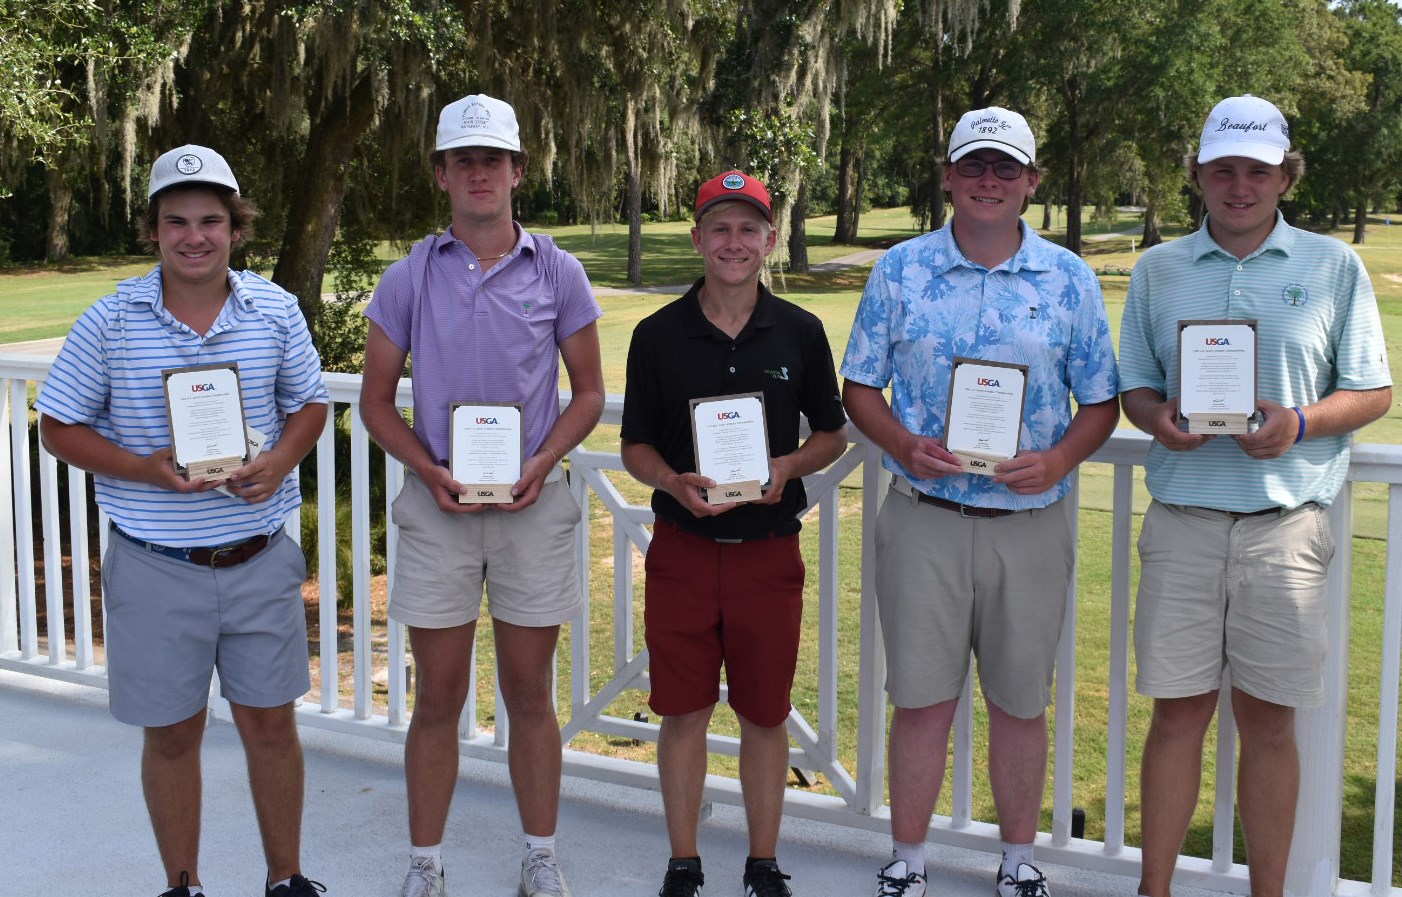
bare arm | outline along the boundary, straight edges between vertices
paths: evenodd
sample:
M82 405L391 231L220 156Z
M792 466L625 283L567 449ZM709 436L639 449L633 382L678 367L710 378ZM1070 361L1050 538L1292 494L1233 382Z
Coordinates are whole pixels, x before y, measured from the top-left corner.
M1391 386L1370 390L1336 390L1314 403L1300 408L1305 420L1305 438L1340 435L1352 432L1383 416L1391 406L1392 392ZM1234 437L1243 450L1253 458L1265 459L1283 456L1294 444L1299 433L1299 418L1291 408L1261 399L1258 404L1266 419L1255 432Z
M1079 406L1061 440L1047 450L1022 452L1015 457L996 465L994 481L1003 483L1012 491L1019 494L1037 494L1050 489L1105 443L1117 424L1120 410L1118 401L1112 398L1103 402Z
M593 321L558 344L571 390L570 401L557 419L537 452L523 466L521 479L513 486L514 501L498 506L502 511L516 511L528 507L536 501L545 478L558 461L581 442L597 424L602 414L605 397L597 323Z
M802 477L822 469L834 462L845 450L848 443L845 426L831 431L813 431L794 452L770 459L770 485L757 504L777 504L781 499L788 480Z
M1164 396L1156 390L1146 387L1140 387L1124 393L1120 397L1124 414L1136 427L1152 436L1167 449L1174 451L1194 450L1214 436L1190 434L1178 428L1178 399L1165 400Z
M882 391L848 379L844 381L842 393L844 405L853 423L885 452L895 458L905 469L921 479L929 479L962 473L962 468L956 458L935 438L914 435L896 419Z
M454 480L446 469L439 466L409 426L398 409L395 397L408 353L394 344L377 324L372 321L369 326L360 401L361 416L371 437L387 452L416 473L431 491L440 510L451 513L480 512L484 506L477 504L460 504L457 499L464 486Z
M647 486L661 490L673 496L681 505L698 518L718 515L737 506L736 501L711 506L701 494L700 489L716 486L715 481L696 472L679 473L669 465L652 444L622 440L621 454L625 469L637 480Z
M45 448L56 457L71 465L96 474L152 485L184 494L211 490L218 483L198 478L189 482L175 468L171 449L166 447L146 456L137 455L111 441L86 424L67 424L47 415L40 415L40 437Z
M327 403L307 403L288 416L277 444L231 474L227 486L235 494L252 503L262 502L276 494L286 476L304 459L314 446L324 428L328 409Z

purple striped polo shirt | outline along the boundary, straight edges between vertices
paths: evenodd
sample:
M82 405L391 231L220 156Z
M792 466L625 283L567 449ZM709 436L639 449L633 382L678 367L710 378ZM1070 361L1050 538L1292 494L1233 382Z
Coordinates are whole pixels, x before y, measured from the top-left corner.
M538 451L559 416L559 343L603 315L581 263L547 237L528 233L517 224L518 241L511 253L486 272L473 252L449 230L416 243L407 257L392 264L385 272L365 313L397 346L410 354L414 402L413 429L435 460L445 465L449 454L449 406L455 402L522 403L527 457Z

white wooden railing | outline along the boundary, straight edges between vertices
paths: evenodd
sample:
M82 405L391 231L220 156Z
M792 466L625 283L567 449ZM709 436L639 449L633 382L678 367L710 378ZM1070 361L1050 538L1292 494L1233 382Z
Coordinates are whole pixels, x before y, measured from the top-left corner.
M811 721L795 710L789 718L792 767L821 772L836 795L788 790L786 812L865 829L886 830L884 660L873 600L873 524L886 483L877 452L853 430L855 441L832 468L805 480L819 531L816 563L818 634L817 718ZM1338 549L1330 574L1331 612L1326 705L1298 715L1303 779L1288 885L1292 895L1402 895L1392 886L1400 647L1402 643L1402 447L1360 444L1354 451L1350 482L1386 484L1388 496L1385 614L1377 741L1374 858L1371 882L1338 879L1349 653L1353 486L1348 486L1330 511ZM67 508L59 508L59 463L37 446L29 405L33 390L46 376L49 359L1 354L0 464L11 470L0 491L0 668L105 688L105 669L95 661L88 576L70 577L71 597L65 598L61 543L64 522L74 571L88 571L88 477L70 469ZM318 483L351 482L353 648L348 659L338 652L335 502L318 502L318 581L321 601L319 699L300 706L300 723L362 737L403 741L409 717L403 627L387 624L388 709L375 713L372 698L371 517L388 509L370 507L370 444L358 413L359 377L327 375L333 401L350 409L350 471L334 469L335 428L329 423L308 463L315 466ZM1139 850L1125 842L1126 770L1142 746L1129 743L1129 633L1135 469L1142 465L1148 440L1121 431L1093 459L1113 466L1111 634L1104 841L1072 838L1076 667L1075 577L1060 645L1056 694L1051 832L1039 835L1038 856L1071 866L1138 877ZM647 650L635 643L633 549L647 550L651 511L626 500L613 479L624 476L618 454L578 449L570 455L571 487L585 511L578 544L582 571L590 570L590 506L599 502L613 521L613 586L611 594L590 596L590 609L612 606L612 677L600 687L591 683L590 612L572 622L564 739L586 731L655 742L657 724L609 715L605 710L625 688L647 689ZM1233 862L1234 733L1227 702L1220 712L1212 858L1180 857L1178 880L1233 893L1248 892L1246 868ZM931 839L960 847L998 849L997 825L973 819L973 703L970 685L956 722L952 814L932 820ZM566 748L565 767L570 775L657 789L654 765ZM503 761L510 728L498 693L495 729L480 732L473 689L461 723L463 754ZM855 762L839 756L839 675L859 676ZM838 632L839 565L862 564L860 631ZM838 511L838 484L860 469L862 513L844 522ZM709 775L706 799L739 803L738 780ZM838 536L840 526L861 526L861 557L841 557ZM838 639L860 641L859 670L839 670ZM387 496L392 500L402 481L402 466L386 460ZM734 755L739 749L735 738L711 736L711 751ZM34 530L32 468L37 470L42 529ZM615 396L606 408L604 422L617 425L622 407ZM395 530L390 525L384 550L393 576ZM65 632L64 601L72 601L74 632ZM42 561L45 594L38 596L35 557ZM340 687L340 666L350 663L350 689ZM407 380L398 394L401 405L411 402ZM37 607L46 607L43 633Z

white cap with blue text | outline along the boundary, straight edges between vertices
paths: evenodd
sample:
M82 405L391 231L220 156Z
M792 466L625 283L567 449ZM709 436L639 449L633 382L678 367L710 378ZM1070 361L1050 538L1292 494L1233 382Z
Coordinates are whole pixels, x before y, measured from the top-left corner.
M481 94L467 96L451 103L441 111L437 129L436 150L441 151L453 148L470 146L499 148L515 152L521 152L519 128L513 106L501 100Z
M1035 163L1036 144L1034 136L1025 118L1018 113L995 106L964 113L954 128L949 141L949 158L951 162L957 161L968 153L978 149L988 148L998 150L1026 165Z
M206 184L227 188L238 194L239 186L227 161L217 152L206 147L195 145L186 145L169 151L158 158L153 164L148 187L148 199L155 196L160 191L180 184Z
M1289 127L1283 115L1275 105L1261 98L1247 94L1228 98L1218 103L1209 115L1203 127L1197 161L1203 163L1225 157L1245 157L1271 165L1279 165L1290 147Z

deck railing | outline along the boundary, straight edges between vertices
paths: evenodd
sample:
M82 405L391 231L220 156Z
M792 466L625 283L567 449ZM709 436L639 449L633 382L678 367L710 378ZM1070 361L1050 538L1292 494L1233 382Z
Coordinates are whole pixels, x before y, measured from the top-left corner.
M1287 887L1295 895L1402 895L1392 886L1400 648L1402 644L1402 447L1355 446L1348 485L1330 511L1338 549L1330 574L1329 662L1324 707L1297 715L1303 779ZM811 511L817 510L817 564L809 559L810 578L817 580L817 713L813 720L795 710L788 720L793 768L821 772L836 794L788 790L786 812L866 829L886 830L884 656L873 602L873 525L886 482L876 449L853 430L854 443L830 469L806 479ZM87 574L90 555L105 549L106 527L99 520L99 546L89 546L88 477L69 469L66 507L60 507L59 462L37 445L30 407L32 392L47 374L48 359L0 354L0 464L11 471L0 487L0 668L105 688L105 671L96 658L89 576L62 576L63 544L70 545L72 570ZM308 461L319 483L350 482L352 645L348 662L338 644L337 503L318 501L317 551L320 612L318 695L300 706L300 723L358 736L400 741L407 731L409 678L404 629L391 621L383 630L371 617L372 518L388 509L371 507L371 446L358 412L359 377L328 374L333 403L349 410L349 470L336 470L336 430L330 421ZM1113 466L1113 494L1108 731L1106 767L1104 841L1072 837L1076 666L1075 577L1060 644L1055 709L1051 830L1038 837L1039 856L1070 866L1137 876L1139 852L1125 837L1126 768L1142 746L1129 743L1129 659L1134 482L1149 444L1141 435L1121 431L1092 460ZM634 642L634 550L647 551L651 511L628 501L614 478L625 477L618 454L579 449L570 454L571 487L585 514L577 548L582 571L591 570L590 518L596 505L612 520L612 594L590 596L587 611L570 625L569 690L560 694L565 742L584 732L655 742L657 724L608 714L607 707L627 688L647 689L647 650ZM1338 879L1349 658L1354 487L1361 483L1385 484L1387 497L1384 639L1379 683L1373 872L1369 882ZM1229 706L1224 701L1220 712L1212 857L1180 857L1179 880L1232 893L1247 893L1246 868L1233 862L1235 741ZM931 840L954 845L997 850L997 826L973 819L975 751L971 685L956 718L951 816L932 819ZM571 775L656 789L654 765L566 748L565 769ZM840 757L841 713L838 640L860 642L854 761ZM510 726L498 693L495 728L479 731L475 690L471 690L461 727L463 754L504 761ZM860 630L839 632L839 567L861 564ZM612 619L612 676L603 685L591 681L590 628ZM375 712L372 644L387 643L384 711ZM860 515L839 514L839 484L858 475L862 486ZM706 799L739 803L739 781L715 775L707 777ZM842 556L839 536L842 526L861 527L860 557ZM386 503L402 484L403 468L391 458L385 460ZM711 736L711 751L734 755L739 749L735 738ZM387 523L384 553L393 576L395 528ZM622 406L616 396L607 406L603 423L618 424ZM411 396L405 380L398 399L407 408ZM349 662L349 687L342 686L344 663ZM75 624L66 632L65 605ZM37 530L32 495L40 502Z

